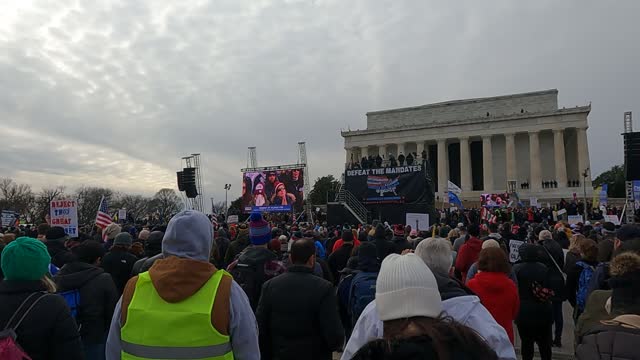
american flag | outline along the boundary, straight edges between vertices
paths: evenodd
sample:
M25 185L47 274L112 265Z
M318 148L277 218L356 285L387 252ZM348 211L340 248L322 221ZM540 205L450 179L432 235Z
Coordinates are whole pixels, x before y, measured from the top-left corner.
M218 219L217 215L214 210L214 212L211 215L211 221L214 228L215 229L217 229L218 225Z
M103 229L110 224L113 223L112 217L108 214L108 205L107 201L103 196L101 200L99 208L97 212L96 223L99 227L103 228Z

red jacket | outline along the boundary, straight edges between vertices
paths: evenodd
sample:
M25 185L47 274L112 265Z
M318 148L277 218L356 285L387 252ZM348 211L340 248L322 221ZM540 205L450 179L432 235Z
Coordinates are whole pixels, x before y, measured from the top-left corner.
M344 243L345 242L341 239L338 239L334 244L334 245L331 252L334 252L340 248ZM359 240L354 238L353 243L354 241L354 248L360 246L360 242Z
M468 282L467 286L477 294L483 304L495 319L506 331L513 345L514 342L513 322L518 313L520 304L517 287L511 279L504 273L486 272L481 271L477 274Z
M460 248L456 259L455 268L461 272L462 276L462 282L465 283L466 281L466 275L471 265L477 261L482 245L482 241L476 237L471 236Z

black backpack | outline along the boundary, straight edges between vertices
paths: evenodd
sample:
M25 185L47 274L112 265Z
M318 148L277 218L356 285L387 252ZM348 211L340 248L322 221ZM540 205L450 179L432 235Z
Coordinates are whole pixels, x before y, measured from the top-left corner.
M230 272L234 279L245 292L249 300L252 309L255 313L258 304L261 292L262 286L266 280L266 277L264 269L266 261L263 261L254 263L244 262L238 259L238 262Z

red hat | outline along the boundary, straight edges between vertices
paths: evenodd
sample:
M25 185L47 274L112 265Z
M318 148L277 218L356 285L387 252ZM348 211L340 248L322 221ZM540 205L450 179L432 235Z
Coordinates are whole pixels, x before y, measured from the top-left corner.
M264 185L261 183L257 183L254 190L254 195L255 195L259 194L264 195Z
M276 194L279 190L279 188L281 188L286 189L284 183L280 182L276 182L274 187Z
M399 224L394 226L394 235L397 236L404 236L404 226L401 224Z

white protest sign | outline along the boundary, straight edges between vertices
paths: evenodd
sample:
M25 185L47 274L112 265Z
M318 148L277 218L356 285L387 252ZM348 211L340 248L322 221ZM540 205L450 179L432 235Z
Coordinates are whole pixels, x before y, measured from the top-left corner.
M533 207L539 207L538 200L539 199L535 197L531 197L530 200L530 206Z
M568 216L568 221L569 225L577 224L583 222L583 218L582 215L572 215Z
M72 237L78 237L78 227L77 204L76 200L53 200L50 204L50 216L51 226L58 226L64 228L66 234Z
M239 219L238 220L238 215L229 215L227 218L227 223L230 224L234 224L238 223Z
M429 224L429 214L413 213L406 213L406 225L410 225L414 229L418 231L423 230L428 230L430 225Z
M127 213L126 209L119 209L118 212L118 219L122 221L125 221L127 217Z
M1 215L1 226L4 227L14 226L19 215L15 212L6 210L2 210Z
M509 243L509 259L510 263L515 263L520 260L519 251L520 246L524 243L523 241L515 240L510 240Z
M606 222L610 222L614 224L615 225L620 225L620 221L617 215L604 215L604 219Z
M567 213L567 210L566 209L562 209L557 211L557 215L560 216Z

